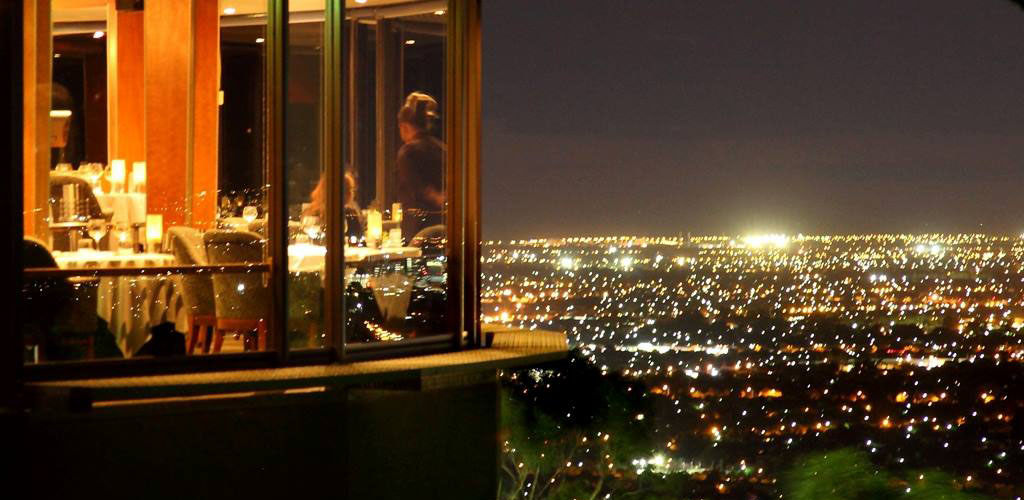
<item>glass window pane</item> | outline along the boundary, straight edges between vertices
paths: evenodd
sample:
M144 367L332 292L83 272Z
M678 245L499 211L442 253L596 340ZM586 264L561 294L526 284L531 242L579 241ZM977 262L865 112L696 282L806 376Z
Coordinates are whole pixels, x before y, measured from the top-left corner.
M36 104L25 112L25 137L38 147L25 161L25 306L31 310L24 330L27 362L177 356L264 350L271 344L268 331L270 296L267 279L264 54L266 15L261 1L222 9L216 3L155 0L119 7L121 3L54 0L35 4L30 42L26 44L26 96Z
M345 208L346 218L345 275L347 309L346 340L349 344L399 341L454 333L448 322L446 217L447 213L445 158L446 152L443 112L445 108L445 57L447 12L420 2L395 2L371 11L356 7L346 10L348 74L345 78L348 108L346 122Z
M287 44L286 141L285 177L290 230L288 288L288 346L293 349L322 347L325 341L323 277L327 253L324 208L327 202L324 184L323 143L323 61L324 5L322 1L289 3L289 27Z

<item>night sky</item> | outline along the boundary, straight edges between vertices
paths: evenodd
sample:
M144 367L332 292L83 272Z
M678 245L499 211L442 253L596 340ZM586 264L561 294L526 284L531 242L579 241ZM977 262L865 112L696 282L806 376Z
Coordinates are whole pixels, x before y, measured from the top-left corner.
M1024 10L1007 0L795 0L763 1L487 0L484 4L484 234L486 238L643 234L740 234L752 232L822 233L983 231L1021 234L1024 224Z

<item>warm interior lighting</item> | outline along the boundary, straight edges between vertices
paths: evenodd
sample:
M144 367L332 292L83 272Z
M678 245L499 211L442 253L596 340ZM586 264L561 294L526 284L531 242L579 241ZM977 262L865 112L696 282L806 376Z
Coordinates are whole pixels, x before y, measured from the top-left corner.
M438 10L434 12L434 15L436 15L440 16L445 14L445 11L443 10Z
M95 33L94 31L93 38L95 39L99 39L104 37L105 33L102 31L96 31Z
M146 241L150 244L155 247L162 241L163 233L163 216L160 214L146 214Z
M122 190L126 179L126 164L124 159L114 159L111 163L111 167L110 180L112 185L112 189L116 192Z
M356 0L354 1L358 4L364 4L368 1L366 0Z
M413 45L417 42L413 39L408 39L410 40L406 40L405 43L407 45Z
M380 211L370 209L367 213L367 225L366 238L369 245L374 246L373 244L381 240L383 231L382 219L382 215Z
M264 43L265 39L261 37L259 37L255 39L255 43L259 44Z
M133 162L131 178L131 184L130 189L134 192L145 192L146 186L146 163L140 161L138 162Z
M56 109L58 110L51 110L48 115L52 118L70 118L72 114L71 110Z
M232 15L236 13L236 9L232 7L227 7L223 9L223 13L226 15Z

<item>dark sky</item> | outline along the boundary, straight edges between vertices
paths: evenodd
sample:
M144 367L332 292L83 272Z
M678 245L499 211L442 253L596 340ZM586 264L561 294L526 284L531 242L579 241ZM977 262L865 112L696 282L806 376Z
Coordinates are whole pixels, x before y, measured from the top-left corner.
M1024 10L1007 0L745 0L555 0L487 0L484 4L484 229L486 238L630 234L731 234L775 231L814 233L981 231L1022 233L1024 222Z

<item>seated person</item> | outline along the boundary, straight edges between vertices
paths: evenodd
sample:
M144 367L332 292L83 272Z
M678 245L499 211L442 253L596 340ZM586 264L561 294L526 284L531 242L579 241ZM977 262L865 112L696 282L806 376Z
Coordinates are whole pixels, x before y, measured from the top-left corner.
M346 240L346 244L352 245L363 240L365 232L360 216L359 207L355 201L356 183L353 175L345 171L344 178L345 188L343 192L345 197L344 204L344 209ZM323 216L325 212L325 185L325 178L321 177L311 194L311 201L301 215Z

